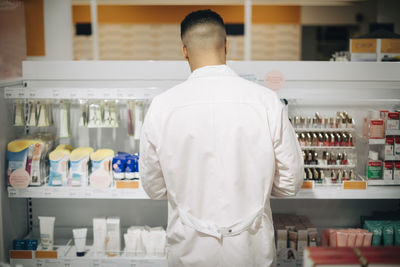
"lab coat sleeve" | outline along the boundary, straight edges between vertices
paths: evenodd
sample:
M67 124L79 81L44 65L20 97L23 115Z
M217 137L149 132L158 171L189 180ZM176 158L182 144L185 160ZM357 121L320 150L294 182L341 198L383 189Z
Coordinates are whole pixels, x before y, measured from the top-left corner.
M166 186L158 156L156 151L155 134L157 131L153 123L153 114L152 107L150 107L143 124L141 133L140 144L140 154L139 167L143 189L144 189L151 199L167 199L167 191Z
M301 150L293 128L288 118L287 110L283 106L278 98L279 103L277 103L279 110L276 114L276 116L271 118L273 126L272 133L275 155L275 175L273 183L271 195L277 197L294 196L299 190L303 181L304 163Z

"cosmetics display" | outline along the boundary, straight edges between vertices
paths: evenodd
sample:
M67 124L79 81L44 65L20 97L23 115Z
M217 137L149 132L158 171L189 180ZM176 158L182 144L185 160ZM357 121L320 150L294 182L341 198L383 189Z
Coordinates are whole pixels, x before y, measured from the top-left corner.
M30 100L28 103L27 108L27 121L25 121L25 126L34 127L47 127L53 125L52 106L51 102L43 100L37 101ZM20 119L16 117L20 115L20 111L16 112L15 113L15 120L13 121L20 121Z
M317 246L318 236L317 228L314 226L306 216L300 216L288 214L273 214L273 222L275 231L276 243L276 247L278 262L284 260L297 260L302 259L304 249L309 246Z
M356 180L357 176L355 171L357 160L355 149L354 129L355 125L355 121L346 111L336 113L336 117L323 117L317 112L314 117L296 116L291 119L293 125L296 131L296 135L299 143L303 151L304 165L304 179L314 181L319 184L339 184L343 181Z
M343 247L308 247L305 251L302 266L305 267L330 266L330 267L357 266L400 266L400 247L361 247L357 248Z
M345 129L354 128L355 123L351 116L347 112L343 111L344 112L337 112L335 117L331 116L323 117L317 111L313 117L299 116L295 116L291 118L292 125L296 130L305 129Z
M368 142L369 148L368 158L366 163L365 174L370 184L378 185L393 184L400 184L400 113L397 111L379 110L372 110L368 112L368 117L364 117L363 132L363 137Z

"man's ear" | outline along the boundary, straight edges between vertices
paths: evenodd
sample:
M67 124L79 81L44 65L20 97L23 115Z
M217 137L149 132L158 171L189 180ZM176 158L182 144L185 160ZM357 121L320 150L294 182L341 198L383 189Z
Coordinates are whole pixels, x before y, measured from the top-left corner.
M188 57L188 53L187 49L185 45L182 46L182 52L183 56L186 60L190 59Z

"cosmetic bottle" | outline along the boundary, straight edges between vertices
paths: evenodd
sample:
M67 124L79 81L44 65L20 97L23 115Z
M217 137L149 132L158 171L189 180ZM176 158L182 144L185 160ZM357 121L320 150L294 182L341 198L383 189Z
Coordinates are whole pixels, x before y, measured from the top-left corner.
M342 155L340 152L337 154L336 161L336 165L341 165L342 163Z
M316 145L320 146L324 146L324 135L323 137L322 133L318 133L318 144Z
M330 137L329 146L335 146L335 137L334 133L330 133Z
M323 146L329 146L330 144L329 137L328 133L325 133L324 136L324 141Z
M342 158L341 164L343 165L347 165L348 163L347 154L348 153L344 152Z
M318 137L317 133L313 133L312 136L312 146L318 146Z
M340 146L341 144L341 134L340 133L336 133L335 138L335 144L333 145L337 146Z

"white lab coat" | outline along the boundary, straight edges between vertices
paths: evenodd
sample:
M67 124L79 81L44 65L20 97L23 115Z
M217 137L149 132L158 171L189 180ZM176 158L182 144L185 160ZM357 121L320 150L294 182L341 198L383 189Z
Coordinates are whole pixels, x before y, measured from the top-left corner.
M154 98L146 116L142 130L140 146L140 171L143 188L152 199L168 199L168 214L167 245L169 266L269 266L273 265L275 255L274 234L269 196L294 196L299 189L303 175L303 161L300 148L284 108L276 94L271 90L241 78L225 65L203 67L195 70L186 81Z

